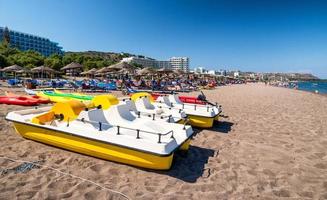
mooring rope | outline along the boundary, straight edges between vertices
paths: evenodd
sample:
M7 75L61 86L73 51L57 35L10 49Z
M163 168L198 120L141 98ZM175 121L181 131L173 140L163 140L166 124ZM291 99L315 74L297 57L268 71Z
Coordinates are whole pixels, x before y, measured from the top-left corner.
M0 158L12 161L14 162L27 163L40 167L44 167L55 171L63 175L68 176L81 180L85 182L88 182L101 188L108 191L118 194L127 199L130 200L130 198L126 195L118 191L116 191L112 189L108 188L90 180L84 178L68 173L64 172L60 170L46 165L38 164L34 162L22 160L15 159L3 156L0 156Z

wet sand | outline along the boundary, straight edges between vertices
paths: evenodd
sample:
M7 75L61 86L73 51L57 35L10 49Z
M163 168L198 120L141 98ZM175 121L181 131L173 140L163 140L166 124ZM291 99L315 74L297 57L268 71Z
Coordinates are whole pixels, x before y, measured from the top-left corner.
M268 86L261 84L248 84L221 87L215 90L205 91L209 100L219 102L224 108L222 121L209 130L202 130L194 129L197 133L187 154L178 153L175 157L171 170L162 172L146 170L82 155L21 138L4 118L8 111L25 109L19 106L0 105L0 155L22 160L39 161L43 164L77 176L91 180L103 186L123 193L132 199L274 199L278 198L291 199L327 199L327 97L306 92ZM22 164L0 158L0 165L2 173L0 177L0 199L125 199L120 195L99 187L91 183L58 173L47 168L34 168L23 173L16 173L12 170L2 171L6 169L12 169Z

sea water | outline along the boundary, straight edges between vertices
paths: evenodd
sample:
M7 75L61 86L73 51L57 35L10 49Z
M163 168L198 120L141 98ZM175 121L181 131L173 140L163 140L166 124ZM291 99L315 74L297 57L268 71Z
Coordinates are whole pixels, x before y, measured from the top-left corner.
M322 94L327 94L327 82L298 82L298 89L301 90L313 92L317 91Z

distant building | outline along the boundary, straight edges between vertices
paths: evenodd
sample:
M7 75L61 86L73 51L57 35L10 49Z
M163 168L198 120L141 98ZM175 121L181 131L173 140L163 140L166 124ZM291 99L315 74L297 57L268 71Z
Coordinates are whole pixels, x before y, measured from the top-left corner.
M238 78L240 76L240 72L238 71L234 71L234 78Z
M158 68L172 69L171 68L171 66L170 61L157 61L156 64Z
M150 58L144 57L132 56L134 57L130 57L124 58L123 57L122 62L135 63L143 66L144 67L161 68L165 68L170 69L170 62L168 61L160 61Z
M227 76L227 71L222 69L221 68L218 72L218 75Z
M204 74L206 70L202 67L196 67L198 68L194 68L194 72L198 74Z
M171 57L170 60L171 69L176 70L182 70L186 72L190 71L189 70L189 58L187 57Z
M209 70L208 69L207 74L213 75L217 75L216 71L214 70Z
M17 48L23 51L29 50L33 50L38 52L45 56L48 56L52 54L63 54L62 46L61 48L58 43L51 41L47 38L42 37L30 34L20 32L16 31L10 30L7 28L0 27L0 41L4 41L3 40L6 36L6 40L10 39L9 40L8 43L9 41L10 46Z

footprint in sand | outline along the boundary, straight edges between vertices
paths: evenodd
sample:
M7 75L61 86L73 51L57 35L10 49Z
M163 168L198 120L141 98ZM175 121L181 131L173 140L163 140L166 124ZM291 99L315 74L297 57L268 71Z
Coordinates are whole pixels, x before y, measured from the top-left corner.
M326 153L322 152L316 152L318 153L314 153L314 155L321 159L325 157L326 155Z
M321 169L327 169L327 164L325 163L317 163L319 164L315 164L314 167Z
M89 168L93 171L98 172L104 167L101 165L97 164L92 166Z
M54 162L59 165L60 164L66 160L67 159L63 158L61 159L60 159L56 161Z
M284 189L279 189L281 190L273 190L273 194L279 197L290 197L290 192L288 190Z
M264 174L269 176L270 177L275 177L275 175L272 171L268 169L264 169L263 172Z
M313 198L313 192L307 191L302 192L298 193L301 197L308 198Z
M98 192L96 191L91 191L84 194L85 199L99 199L97 198L98 196Z

